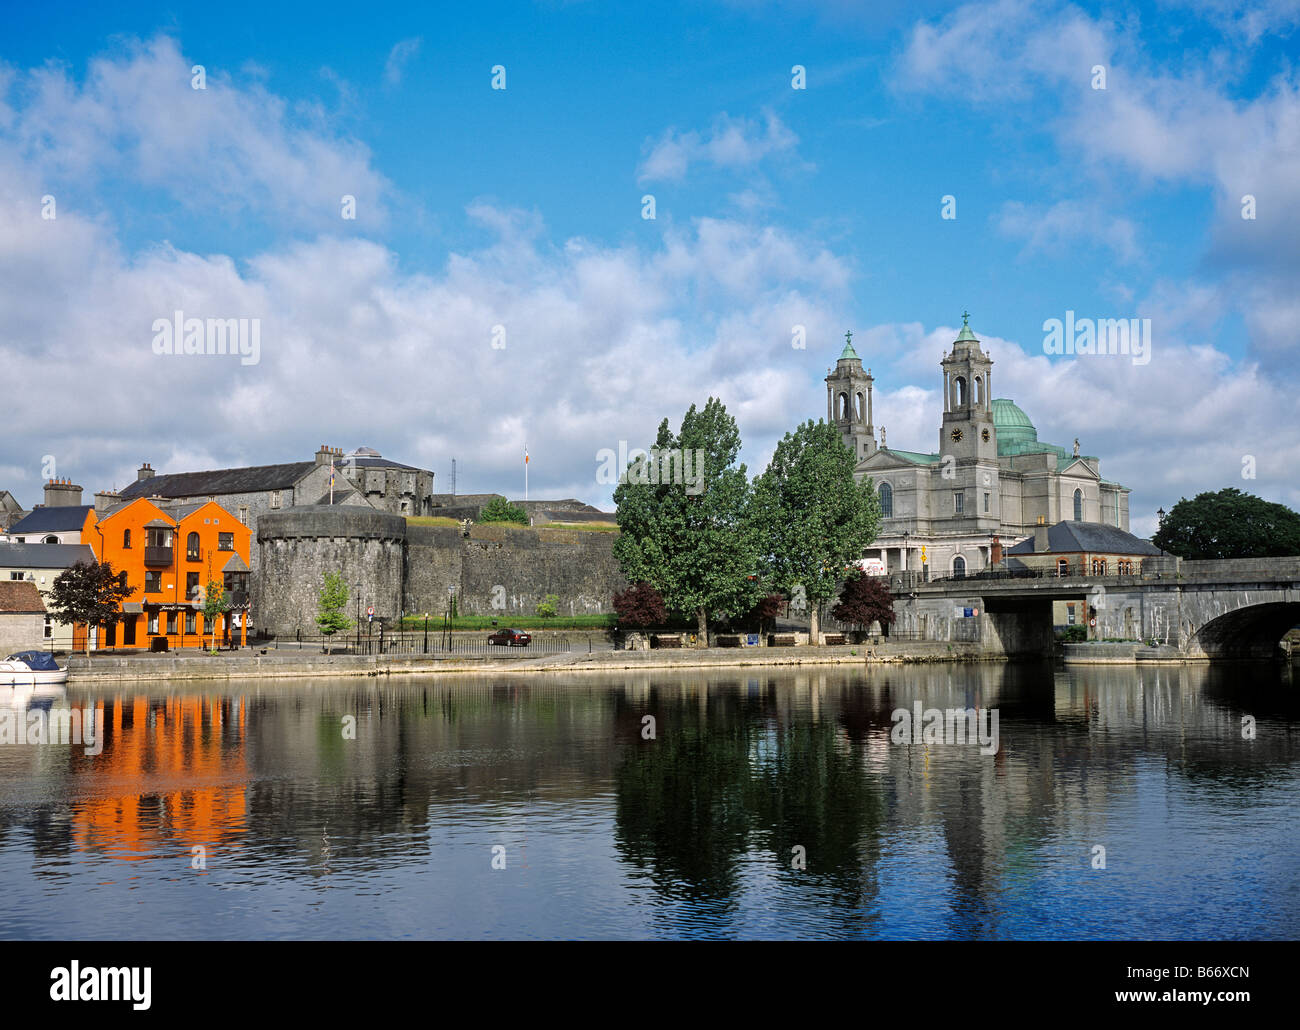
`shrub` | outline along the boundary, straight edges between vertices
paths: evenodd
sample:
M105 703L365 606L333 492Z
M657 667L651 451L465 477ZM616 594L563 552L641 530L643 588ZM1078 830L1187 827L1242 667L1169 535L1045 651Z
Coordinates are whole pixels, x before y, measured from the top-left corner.
M479 519L480 523L494 523L507 522L528 525L528 513L522 507L510 504L506 499L497 496L481 509Z

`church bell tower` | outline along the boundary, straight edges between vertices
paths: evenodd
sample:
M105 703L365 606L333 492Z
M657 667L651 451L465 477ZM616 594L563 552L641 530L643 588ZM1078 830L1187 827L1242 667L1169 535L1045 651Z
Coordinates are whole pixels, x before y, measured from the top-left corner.
M872 377L869 369L864 372L861 360L853 348L850 331L845 333L846 343L833 370L826 376L828 406L827 421L838 428L846 446L853 451L857 463L875 454L877 448L872 421Z
M959 463L965 461L996 462L997 454L996 434L993 423L991 380L992 360L982 352L979 341L968 326L969 313L963 313L963 326L948 355L940 361L944 376L944 409L939 444L939 454L954 456Z

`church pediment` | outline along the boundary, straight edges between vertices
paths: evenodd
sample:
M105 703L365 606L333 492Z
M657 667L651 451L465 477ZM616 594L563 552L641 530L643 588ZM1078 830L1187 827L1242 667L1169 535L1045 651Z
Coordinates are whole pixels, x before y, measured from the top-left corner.
M1068 463L1058 470L1061 475L1067 475L1100 481L1101 477L1098 469L1093 467L1085 458L1079 458L1067 459Z

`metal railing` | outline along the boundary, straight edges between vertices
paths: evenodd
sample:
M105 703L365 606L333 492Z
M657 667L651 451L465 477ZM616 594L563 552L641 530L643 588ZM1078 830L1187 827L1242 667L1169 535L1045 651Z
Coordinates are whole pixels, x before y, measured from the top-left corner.
M308 651L316 649L324 653L370 656L409 656L428 655L432 657L479 656L496 659L525 659L592 650L594 645L590 635L571 639L568 635L534 637L527 646L509 646L488 644L486 630L482 635L442 634L431 627L427 635L421 631L342 633L332 635L297 633L258 640L255 646L272 650L289 650Z

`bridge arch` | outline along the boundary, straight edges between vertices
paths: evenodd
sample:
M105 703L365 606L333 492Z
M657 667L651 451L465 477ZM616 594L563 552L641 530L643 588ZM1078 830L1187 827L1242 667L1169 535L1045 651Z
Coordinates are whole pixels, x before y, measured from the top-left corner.
M1216 617L1193 631L1187 650L1191 653L1203 652L1209 658L1270 658L1278 656L1280 639L1292 628L1300 625L1300 602L1269 602L1245 606Z

